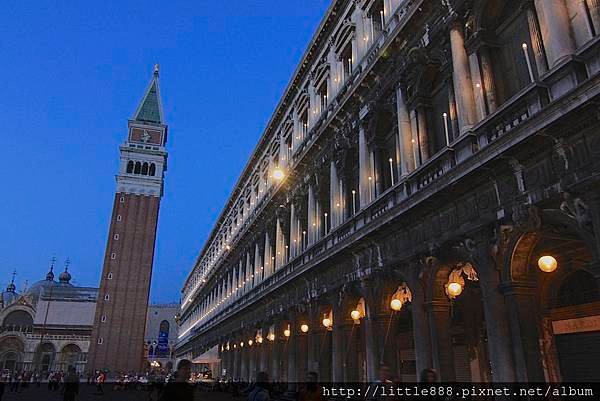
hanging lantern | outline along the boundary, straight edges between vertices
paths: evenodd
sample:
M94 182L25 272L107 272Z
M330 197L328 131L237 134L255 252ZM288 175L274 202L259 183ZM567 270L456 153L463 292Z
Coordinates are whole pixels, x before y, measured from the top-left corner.
M332 329L333 320L332 316L332 312L330 309L329 313L324 314L322 322L323 326L328 330Z
M398 288L396 292L392 296L390 303L390 308L394 311L400 311L404 304L412 301L412 294L407 284L404 281Z
M449 276L448 281L445 285L445 291L449 298L453 299L457 297L462 293L465 282L462 276L462 270L458 269L454 269Z
M303 333L307 333L309 329L309 326L306 324L302 324L300 327L300 328Z
M269 329L269 334L267 335L267 339L272 342L275 338L275 326L273 325L271 325Z
M263 342L262 331L262 329L261 329L257 331L256 338L256 342L260 344Z
M396 298L393 298L390 303L390 305L391 309L395 311L399 311L401 310L403 305L402 301Z
M541 256L538 260L538 266L541 271L548 273L552 272L556 270L558 266L558 263L556 259L552 256L548 255L543 255L545 256Z
M446 294L451 300L459 296L463 291L465 285L465 281L463 275L470 281L478 281L478 277L476 271L470 263L466 263L458 265L458 267L451 271L450 276L449 274L448 282L444 285Z
M361 318L365 317L366 313L365 312L365 303L364 298L360 298L354 310L351 311L350 315L355 324L359 324Z

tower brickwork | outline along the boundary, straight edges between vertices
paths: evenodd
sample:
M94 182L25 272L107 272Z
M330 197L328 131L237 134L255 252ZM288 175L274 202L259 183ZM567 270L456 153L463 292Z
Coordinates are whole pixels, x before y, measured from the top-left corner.
M112 374L121 371L141 371L143 367L145 329L160 202L163 192L164 173L167 166L167 154L165 147L167 136L167 126L164 120L160 96L158 66L155 66L153 76L133 117L128 123L128 136L124 144L120 146L120 166L116 181L116 190L102 272L88 362L91 370L108 369Z

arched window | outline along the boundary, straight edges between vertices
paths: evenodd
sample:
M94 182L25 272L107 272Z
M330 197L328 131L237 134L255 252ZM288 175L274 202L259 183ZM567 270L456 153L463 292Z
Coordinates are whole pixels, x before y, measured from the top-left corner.
M155 176L156 172L156 165L153 163L151 163L149 169L149 175L151 176Z
M26 312L21 310L17 310L9 313L5 318L3 322L2 321L2 326L16 326L27 327L33 325L33 319L31 315Z
M130 174L131 173L133 173L134 166L134 162L130 160L129 162L128 160L126 172Z
M167 320L162 320L159 326L158 344L155 349L155 352L158 357L167 357L169 349L168 345L168 341L170 325Z
M140 162L136 162L135 165L134 174L140 174L141 170L141 164Z
M147 162L144 162L142 166L142 167L141 171L142 175L148 175L148 167L149 167Z
M69 366L75 366L80 359L81 351L80 347L75 344L69 344L62 348L61 352L60 361L64 370L68 369Z
M166 320L162 320L159 327L159 332L161 333L165 333L168 335L170 327L170 325L168 321Z

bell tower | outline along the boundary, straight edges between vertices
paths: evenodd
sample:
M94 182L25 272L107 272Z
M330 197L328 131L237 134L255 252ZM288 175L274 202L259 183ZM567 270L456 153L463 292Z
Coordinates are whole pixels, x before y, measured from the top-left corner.
M113 374L118 371L141 371L144 357L144 338L160 200L163 193L164 173L167 167L167 153L165 148L167 137L167 126L164 119L159 86L159 66L155 65L152 77L142 99L133 116L128 122L128 132L126 142L120 146L120 165L116 180L116 188L104 260L88 360L89 369L107 369Z

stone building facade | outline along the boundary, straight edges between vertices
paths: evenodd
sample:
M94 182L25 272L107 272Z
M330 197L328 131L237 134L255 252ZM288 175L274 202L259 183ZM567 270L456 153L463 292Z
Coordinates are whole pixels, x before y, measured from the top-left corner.
M148 307L146 322L145 342L146 370L157 369L162 369L166 371L172 371L175 365L175 346L177 339L177 332L178 328L176 318L179 312L180 305L176 303L168 304L153 304Z
M97 288L76 286L70 283L71 275L66 268L60 275L56 282L52 267L45 279L37 282L19 293L13 280L1 294L0 305L0 370L35 371L43 373L54 371L67 371L68 366L74 366L79 373L85 372L98 290Z
M167 153L165 147L167 139L167 126L164 118L160 94L158 65L156 65L151 80L133 117L128 123L128 133L126 141L120 148L120 168L116 180L116 189L99 291L99 301L95 316L89 364L94 369L106 369L113 373L120 371L131 372L141 372L144 366L144 339L160 201L163 193L164 173L167 167Z
M192 359L218 346L223 371L234 379L252 379L258 371L269 371L272 380L300 381L313 370L325 381L369 381L377 379L379 365L388 365L397 379L413 382L423 368L436 368L442 381L548 381L593 379L600 367L600 72L600 10L598 0L504 1L333 0L182 289L178 356Z

